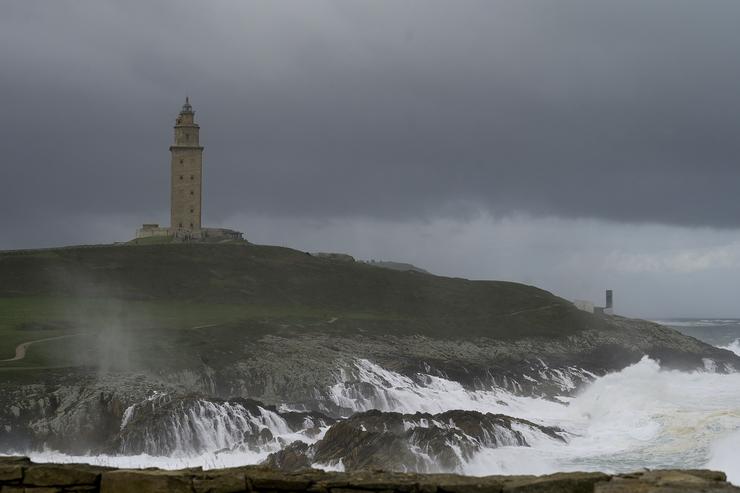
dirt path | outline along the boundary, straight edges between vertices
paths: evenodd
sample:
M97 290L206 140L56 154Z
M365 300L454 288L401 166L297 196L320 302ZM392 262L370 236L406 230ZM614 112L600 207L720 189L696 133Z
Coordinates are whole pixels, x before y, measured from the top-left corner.
M214 324L209 324L196 326L187 328L184 330L197 330L207 328L215 327L220 325L222 324L212 323Z
M73 337L84 335L85 334L68 334L70 335L65 335L31 341L22 343L17 346L15 352L15 356L12 358L0 360L0 362L6 362L19 361L24 359L26 355L28 349L32 344L43 342Z
M513 316L537 311L541 311L561 306L560 304L552 304L534 308L528 309L497 315L500 317Z

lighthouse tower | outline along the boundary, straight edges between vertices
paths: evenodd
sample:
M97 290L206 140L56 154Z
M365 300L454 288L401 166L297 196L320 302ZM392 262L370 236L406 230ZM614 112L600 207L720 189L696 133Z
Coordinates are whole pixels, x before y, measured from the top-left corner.
M170 228L165 228L153 223L145 224L137 230L135 243L178 242L198 241L205 242L219 242L235 240L244 241L243 233L235 230L223 228L203 228L202 223L202 162L203 148L199 142L199 125L195 123L194 112L187 97L174 125L174 142L169 148L171 155L170 172L171 176L170 197Z
M196 236L200 236L202 209L202 160L203 148L199 143L199 128L194 119L195 114L189 102L187 98L177 118L174 128L174 144L170 146L171 158L171 229L180 234L190 233Z

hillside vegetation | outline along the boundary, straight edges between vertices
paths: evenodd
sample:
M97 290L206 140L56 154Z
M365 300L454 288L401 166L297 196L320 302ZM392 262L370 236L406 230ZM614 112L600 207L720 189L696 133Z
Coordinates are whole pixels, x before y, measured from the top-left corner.
M315 318L327 317L394 321L394 329L439 336L486 336L498 338L516 338L534 335L561 335L602 323L596 318L577 310L568 302L538 288L510 282L476 281L385 269L357 262L345 262L316 257L288 248L242 244L214 245L188 244L72 248L13 254L0 254L0 298L21 298L23 311L28 311L30 299L38 299L44 310L51 299L114 299L129 303L149 303L158 317L172 316L179 323L258 317Z
M313 364L319 365L316 379L324 379L336 366L336 361L364 357L410 373L433 362L441 372L471 381L490 371L519 371L535 358L564 366L576 364L597 372L623 367L647 354L677 367L697 367L706 356L731 365L738 361L733 355L653 323L593 315L578 310L569 302L543 290L518 283L447 278L413 271L396 271L342 258L318 257L292 249L243 243L217 244L174 244L120 245L0 253L0 374L15 370L79 368L153 372L233 370L264 373L268 379L280 373L287 382Z

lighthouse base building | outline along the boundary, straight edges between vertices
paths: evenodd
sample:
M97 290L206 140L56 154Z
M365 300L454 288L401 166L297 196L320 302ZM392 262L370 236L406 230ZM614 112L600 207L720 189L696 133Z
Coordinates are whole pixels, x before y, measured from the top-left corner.
M222 228L204 228L201 223L202 213L202 191L203 169L202 165L203 149L199 142L199 125L195 123L194 112L187 98L177 118L174 128L174 142L170 149L171 156L170 219L170 227L161 227L157 224L145 224L136 232L136 238L170 237L179 241L204 241L237 240L243 239L243 233L234 230Z

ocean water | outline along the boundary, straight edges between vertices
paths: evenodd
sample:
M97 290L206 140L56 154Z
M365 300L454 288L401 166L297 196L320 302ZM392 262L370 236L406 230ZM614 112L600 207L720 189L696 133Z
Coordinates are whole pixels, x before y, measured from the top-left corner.
M731 349L737 353L740 348L740 319L671 319L655 320L655 322L671 327L687 335L694 337L707 343L716 346Z
M505 474L542 474L560 471L591 470L618 472L650 468L711 468L725 471L732 482L740 485L740 460L736 452L740 449L740 373L718 374L709 361L704 370L691 372L663 371L656 362L647 358L618 372L595 378L576 395L551 400L518 396L501 389L470 391L452 381L428 375L417 375L415 379L395 373L367 360L358 360L337 372L337 382L330 389L330 398L337 404L356 411L372 409L410 413L418 411L434 413L457 409L506 414L562 429L567 439L565 443L531 431L526 437L530 447L512 446L483 449L453 472L474 475ZM197 438L201 448L189 450L186 443L170 456L95 456L73 457L49 451L31 454L35 460L59 462L87 462L114 466L179 468L193 466L212 468L258 463L270 452L295 439L318 440L323 434L311 438L287 429L278 419L245 417L271 430L277 441L259 451L217 451L231 439L228 435L213 437L209 435L234 433L234 426L215 426L209 421L196 426L206 435ZM740 320L688 320L662 321L702 340L740 353ZM213 420L214 413L246 419L232 409L214 409L204 416L192 415L189 420ZM341 469L341 464L315 464L319 467ZM214 443L214 450L204 449L202 443ZM357 392L352 385L362 385L363 392Z
M649 468L712 468L724 470L734 482L740 483L740 463L735 452L740 446L740 373L722 374L708 370L692 372L662 371L657 362L645 358L640 362L621 371L596 379L576 396L555 401L515 396L498 390L470 392L449 381L432 378L427 386L415 383L400 375L394 375L365 361L358 362L365 380L381 388L386 397L357 403L357 410L367 409L369 401L382 410L408 412L408 403L413 401L419 410L433 412L451 409L464 409L506 414L550 426L558 426L567 432L567 444L541 435L528 437L531 447L505 447L485 450L468 462L460 472L473 475L500 474L543 474L557 471L596 470L615 472Z

